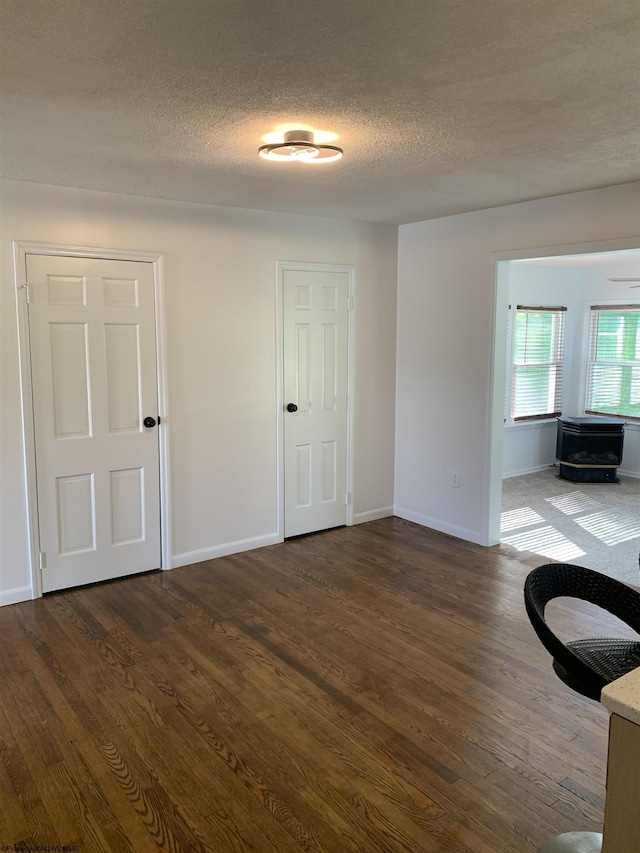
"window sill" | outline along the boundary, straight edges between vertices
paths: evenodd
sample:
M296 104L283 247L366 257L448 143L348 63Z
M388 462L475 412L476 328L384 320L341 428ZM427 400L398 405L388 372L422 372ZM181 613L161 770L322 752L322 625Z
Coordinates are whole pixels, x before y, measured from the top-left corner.
M517 423L508 423L504 424L504 430L513 430L536 429L542 427L556 426L558 418L554 417L549 419L543 419L532 421L525 421Z
M518 423L505 423L503 426L504 430L516 430L533 429L541 427L557 426L557 417L549 419L544 419L533 421L526 421ZM640 422L636 421L626 421L625 432L640 432ZM619 417L624 420L623 416L611 415L611 417ZM607 417L605 414L600 417Z

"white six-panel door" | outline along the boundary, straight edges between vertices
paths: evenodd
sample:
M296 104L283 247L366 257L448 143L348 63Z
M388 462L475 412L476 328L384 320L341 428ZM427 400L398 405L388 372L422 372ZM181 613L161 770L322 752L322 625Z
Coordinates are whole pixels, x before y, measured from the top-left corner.
M347 453L348 321L349 275L345 272L283 269L284 448L284 536L288 537L346 524ZM297 411L289 411L287 406L295 406Z
M27 267L37 482L38 523L45 592L160 568L161 563L158 427L146 428L142 422L148 415L157 420L157 378L153 278L153 269L150 263L93 259L27 255Z

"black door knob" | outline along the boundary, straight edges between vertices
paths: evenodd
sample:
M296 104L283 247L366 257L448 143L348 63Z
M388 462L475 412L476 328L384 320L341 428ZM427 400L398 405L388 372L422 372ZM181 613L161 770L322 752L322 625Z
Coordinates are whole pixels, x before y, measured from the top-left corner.
M156 425L156 421L153 417L149 416L147 416L146 418L145 416L143 423L146 428L152 428Z
M292 413L297 411L298 409L297 405L293 403L289 403L286 408L288 412Z

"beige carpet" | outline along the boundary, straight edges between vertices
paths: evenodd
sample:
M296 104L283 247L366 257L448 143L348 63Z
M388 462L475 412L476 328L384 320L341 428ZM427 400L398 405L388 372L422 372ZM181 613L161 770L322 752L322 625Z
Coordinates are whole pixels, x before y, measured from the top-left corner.
M536 473L505 479L503 485L501 536L502 542L521 551L533 552L541 557L540 562L569 562L591 568L628 583L640 585L639 557L640 547L640 479L620 476L620 484L578 484L558 479L556 467Z

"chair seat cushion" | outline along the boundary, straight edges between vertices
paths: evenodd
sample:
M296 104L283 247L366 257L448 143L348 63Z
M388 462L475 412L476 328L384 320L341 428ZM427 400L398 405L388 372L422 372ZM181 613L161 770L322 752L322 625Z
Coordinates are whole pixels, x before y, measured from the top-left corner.
M587 638L566 643L567 647L593 671L593 678L587 683L566 670L554 660L554 670L564 683L591 698L599 700L601 690L606 685L636 668L640 667L640 642L615 638Z

